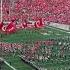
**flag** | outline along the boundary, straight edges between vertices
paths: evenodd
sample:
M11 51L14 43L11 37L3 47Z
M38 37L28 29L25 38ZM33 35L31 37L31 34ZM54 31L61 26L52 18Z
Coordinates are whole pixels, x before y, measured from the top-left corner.
M44 26L44 23L42 18L39 18L39 26L42 27Z
M16 24L15 26L14 22L10 22L6 28L6 32L8 33L12 33L16 31Z
M3 22L1 22L0 25L0 30L2 30L3 24Z
M34 26L36 27L34 28L39 28L38 25L39 22L35 22Z
M2 28L2 32L5 32L6 28L6 26L5 24Z
M36 23L35 21L35 26L34 24L35 28L39 28L43 27L44 23L43 25L42 18L40 18Z

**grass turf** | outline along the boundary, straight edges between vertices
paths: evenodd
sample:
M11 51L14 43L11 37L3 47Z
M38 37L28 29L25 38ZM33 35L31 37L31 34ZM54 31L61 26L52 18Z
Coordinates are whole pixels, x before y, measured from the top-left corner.
M34 42L39 40L43 40L41 41L46 40L50 38L54 39L52 38L61 38L65 37L63 38L69 37L70 34L59 30L58 29L54 29L49 27L47 27L43 29L38 30L40 29L36 30L32 29L34 30L24 30L26 29L18 31L16 33L9 35L2 35L2 38L0 40L4 42L11 42L12 43L16 42L19 43L17 42L23 43L27 43ZM40 34L42 33L46 33L44 32L48 33L46 35Z
M8 55L4 57L3 57L7 62L11 64L11 67L12 65L15 69L20 70L36 70L34 69L30 66L22 61L20 58L21 57L16 56L18 55L13 56L13 54L10 54ZM4 64L3 67L4 70L13 70L11 68Z

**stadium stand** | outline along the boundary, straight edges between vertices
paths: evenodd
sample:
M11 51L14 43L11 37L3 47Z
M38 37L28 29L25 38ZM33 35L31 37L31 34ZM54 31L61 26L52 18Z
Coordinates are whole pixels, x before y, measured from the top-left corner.
M16 1L10 0L3 0L3 21L11 21L13 19L16 21L20 21L18 22L23 21L25 20L23 19L37 20L37 18L45 18L47 21L60 23L65 24L69 24L70 22L70 21L69 17L70 19L69 14L70 16L69 11L70 11L69 8L70 8L69 4L70 6L69 2L70 4L69 0L60 0L62 1L58 0L49 0L51 1L47 0L34 0L36 1L32 0L28 0L30 1L25 0L21 1L23 0L14 0Z
M68 0L2 0L3 2L2 6L1 7L0 5L0 10L2 14L0 14L1 17L0 18L2 17L2 22L0 22L0 57L4 58L7 62L8 63L12 66L18 70L33 70L33 68L28 65L23 62L25 61L30 64L36 67L40 70L70 70L70 31L63 30L61 29L56 28L49 26L52 21L53 25L55 23L62 24L64 25L70 26L70 1ZM34 24L32 24L33 28L32 29L28 29L30 28L29 25L31 25L32 22L29 21L34 21ZM12 70L5 65L6 70ZM46 27L43 27L44 25L44 21L48 22L45 26ZM6 26L5 28L3 27L4 25ZM13 32L13 34L9 34L12 32ZM58 27L57 24L56 26ZM65 28L64 29L67 27L65 26ZM1 1L0 3L1 5ZM41 28L42 26L43 28ZM2 7L2 10L1 8ZM19 57L20 56L22 57Z

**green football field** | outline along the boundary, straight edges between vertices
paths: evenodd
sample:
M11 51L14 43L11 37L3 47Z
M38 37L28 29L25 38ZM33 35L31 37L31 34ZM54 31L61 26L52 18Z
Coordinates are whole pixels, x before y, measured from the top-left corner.
M11 67L12 66L17 70L36 70L30 66L22 61L16 54L13 58L13 54L11 54L9 55L4 56L4 58L9 64L10 62ZM8 66L5 64L2 66L3 70L14 70L12 69Z
M24 30L26 29L18 31L16 33L9 35L2 35L1 33L2 36L0 40L4 42L8 42L13 43L15 42L20 43L28 43L37 41L42 40L40 41L46 40L50 38L51 39L61 38L65 38L70 37L70 33L67 31L66 31L59 29L51 27L46 27L42 29L35 29L27 30L29 29Z
M6 35L0 34L2 35L0 39L0 41L4 42L15 43L13 42L18 43L32 43L36 41L43 41L49 39L56 39L54 40L58 39L62 40L60 41L64 43L69 43L70 41L70 32L68 31L64 31L66 30L59 29L52 27L46 27L42 29L33 29L27 30L29 29L17 31L16 33L10 35ZM49 59L45 61L38 61L40 62L36 61L35 60L35 64L38 66L43 67L41 68L46 68L46 70L70 70L70 52L66 50L64 54L66 57L67 58L62 57L64 58L61 58L57 56L53 56ZM35 70L33 68L26 64L22 61L21 60L17 55L14 57L13 57L12 53L11 55L7 55L3 57L8 63L11 63L11 67L12 66L18 70ZM61 51L60 50L58 45L54 46L53 45L52 53L53 51L52 55L53 54L59 55L57 54ZM4 69L7 70L12 70L6 65L4 65ZM69 47L70 45L66 46Z

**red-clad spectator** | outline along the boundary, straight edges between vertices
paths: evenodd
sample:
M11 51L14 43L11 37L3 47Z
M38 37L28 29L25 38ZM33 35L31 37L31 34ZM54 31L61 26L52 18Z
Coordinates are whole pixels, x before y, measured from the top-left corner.
M0 30L2 30L3 24L3 22L0 22Z
M6 28L6 33L12 33L16 31L16 24L15 26L14 22L10 22Z

